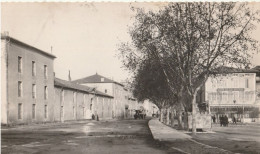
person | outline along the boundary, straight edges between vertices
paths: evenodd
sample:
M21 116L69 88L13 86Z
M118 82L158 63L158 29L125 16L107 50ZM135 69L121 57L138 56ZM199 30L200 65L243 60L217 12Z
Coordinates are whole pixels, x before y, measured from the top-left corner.
M213 123L217 122L215 121L216 119L215 115L211 118L213 119Z
M224 126L226 126L227 128L228 124L228 118L225 114L224 119Z
M232 119L233 123L237 124L236 123L236 118L234 116Z
M222 114L219 118L220 122L220 126L223 126L223 118Z

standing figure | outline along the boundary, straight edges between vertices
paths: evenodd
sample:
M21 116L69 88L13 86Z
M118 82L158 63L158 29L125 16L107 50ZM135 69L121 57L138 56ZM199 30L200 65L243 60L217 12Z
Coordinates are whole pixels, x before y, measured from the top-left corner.
M226 126L227 128L228 124L228 118L225 114L224 119L224 126Z
M222 114L219 118L220 122L220 126L223 126L223 118Z
M236 123L236 118L234 116L232 119L233 123L237 124Z
M216 121L216 119L215 115L211 118L213 119L213 123L217 122Z

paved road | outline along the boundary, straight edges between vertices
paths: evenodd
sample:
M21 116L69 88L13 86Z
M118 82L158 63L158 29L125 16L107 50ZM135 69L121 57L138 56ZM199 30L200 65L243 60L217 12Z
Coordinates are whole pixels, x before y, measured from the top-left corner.
M244 126L240 126L222 127L213 127L213 131L224 135L228 135L230 140L245 141L255 141L260 143L260 126L255 125L246 125Z
M28 126L11 129L2 129L2 148L1 150L2 154L19 153L19 154L24 153L24 154L33 153L51 154L53 153L58 154L75 153L73 154L84 153L111 153L115 154L128 153L150 153L154 154L169 153L179 153L163 146L160 142L154 141L147 125L148 120L119 120L117 121L98 122L96 121L88 121L73 123L58 124L54 125L34 126Z
M211 129L216 133L197 134L194 138L198 141L209 145L218 147L231 151L235 153L241 153L256 154L260 152L260 129L259 125L236 125L232 125L228 127L222 127L214 125L215 126Z

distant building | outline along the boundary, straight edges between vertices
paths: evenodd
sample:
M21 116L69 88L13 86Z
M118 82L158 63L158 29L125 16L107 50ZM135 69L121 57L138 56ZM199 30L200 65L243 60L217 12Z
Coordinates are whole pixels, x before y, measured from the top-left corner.
M54 105L54 85L53 62L56 57L55 56L8 36L1 35L1 94L1 124L7 124L37 122L41 122L54 121L54 113L53 109Z
M146 100L143 102L143 106L146 111L146 115L148 116L152 116L153 114L157 114L157 113L159 110L159 108L157 107L158 106L148 100Z
M234 117L239 121L244 122L251 122L252 119L250 115L255 108L259 109L259 105L257 105L256 100L256 91L257 87L256 76L257 71L253 70L245 70L232 68L228 68L227 73L223 74L219 74L213 78L213 76L209 77L205 84L205 88L202 93L204 96L201 101L205 101L209 104L210 112L214 115L219 119L219 115L227 115L230 120Z
M131 106L132 108L132 103L135 103L135 99L133 99L133 98L130 91L125 88L124 85L118 82L114 81L110 79L100 75L96 73L95 75L89 76L81 79L75 80L73 82L78 84L85 85L87 86L96 88L98 90L114 97L113 102L113 117L118 118L122 118L127 117L128 112L130 115L129 107Z
M54 87L55 85L55 121L81 120L82 119L91 119L93 114L96 116L98 115L100 119L111 119L112 117L112 108L113 104L112 103L113 97L104 93L98 91L92 88L85 86L73 83L69 81L62 80L57 78L55 78Z

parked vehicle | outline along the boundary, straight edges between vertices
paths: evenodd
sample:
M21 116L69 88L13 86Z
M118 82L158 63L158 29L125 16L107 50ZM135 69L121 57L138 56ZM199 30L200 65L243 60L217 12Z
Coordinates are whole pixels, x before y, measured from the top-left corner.
M135 110L136 112L134 116L135 119L145 119L146 114L141 110Z

